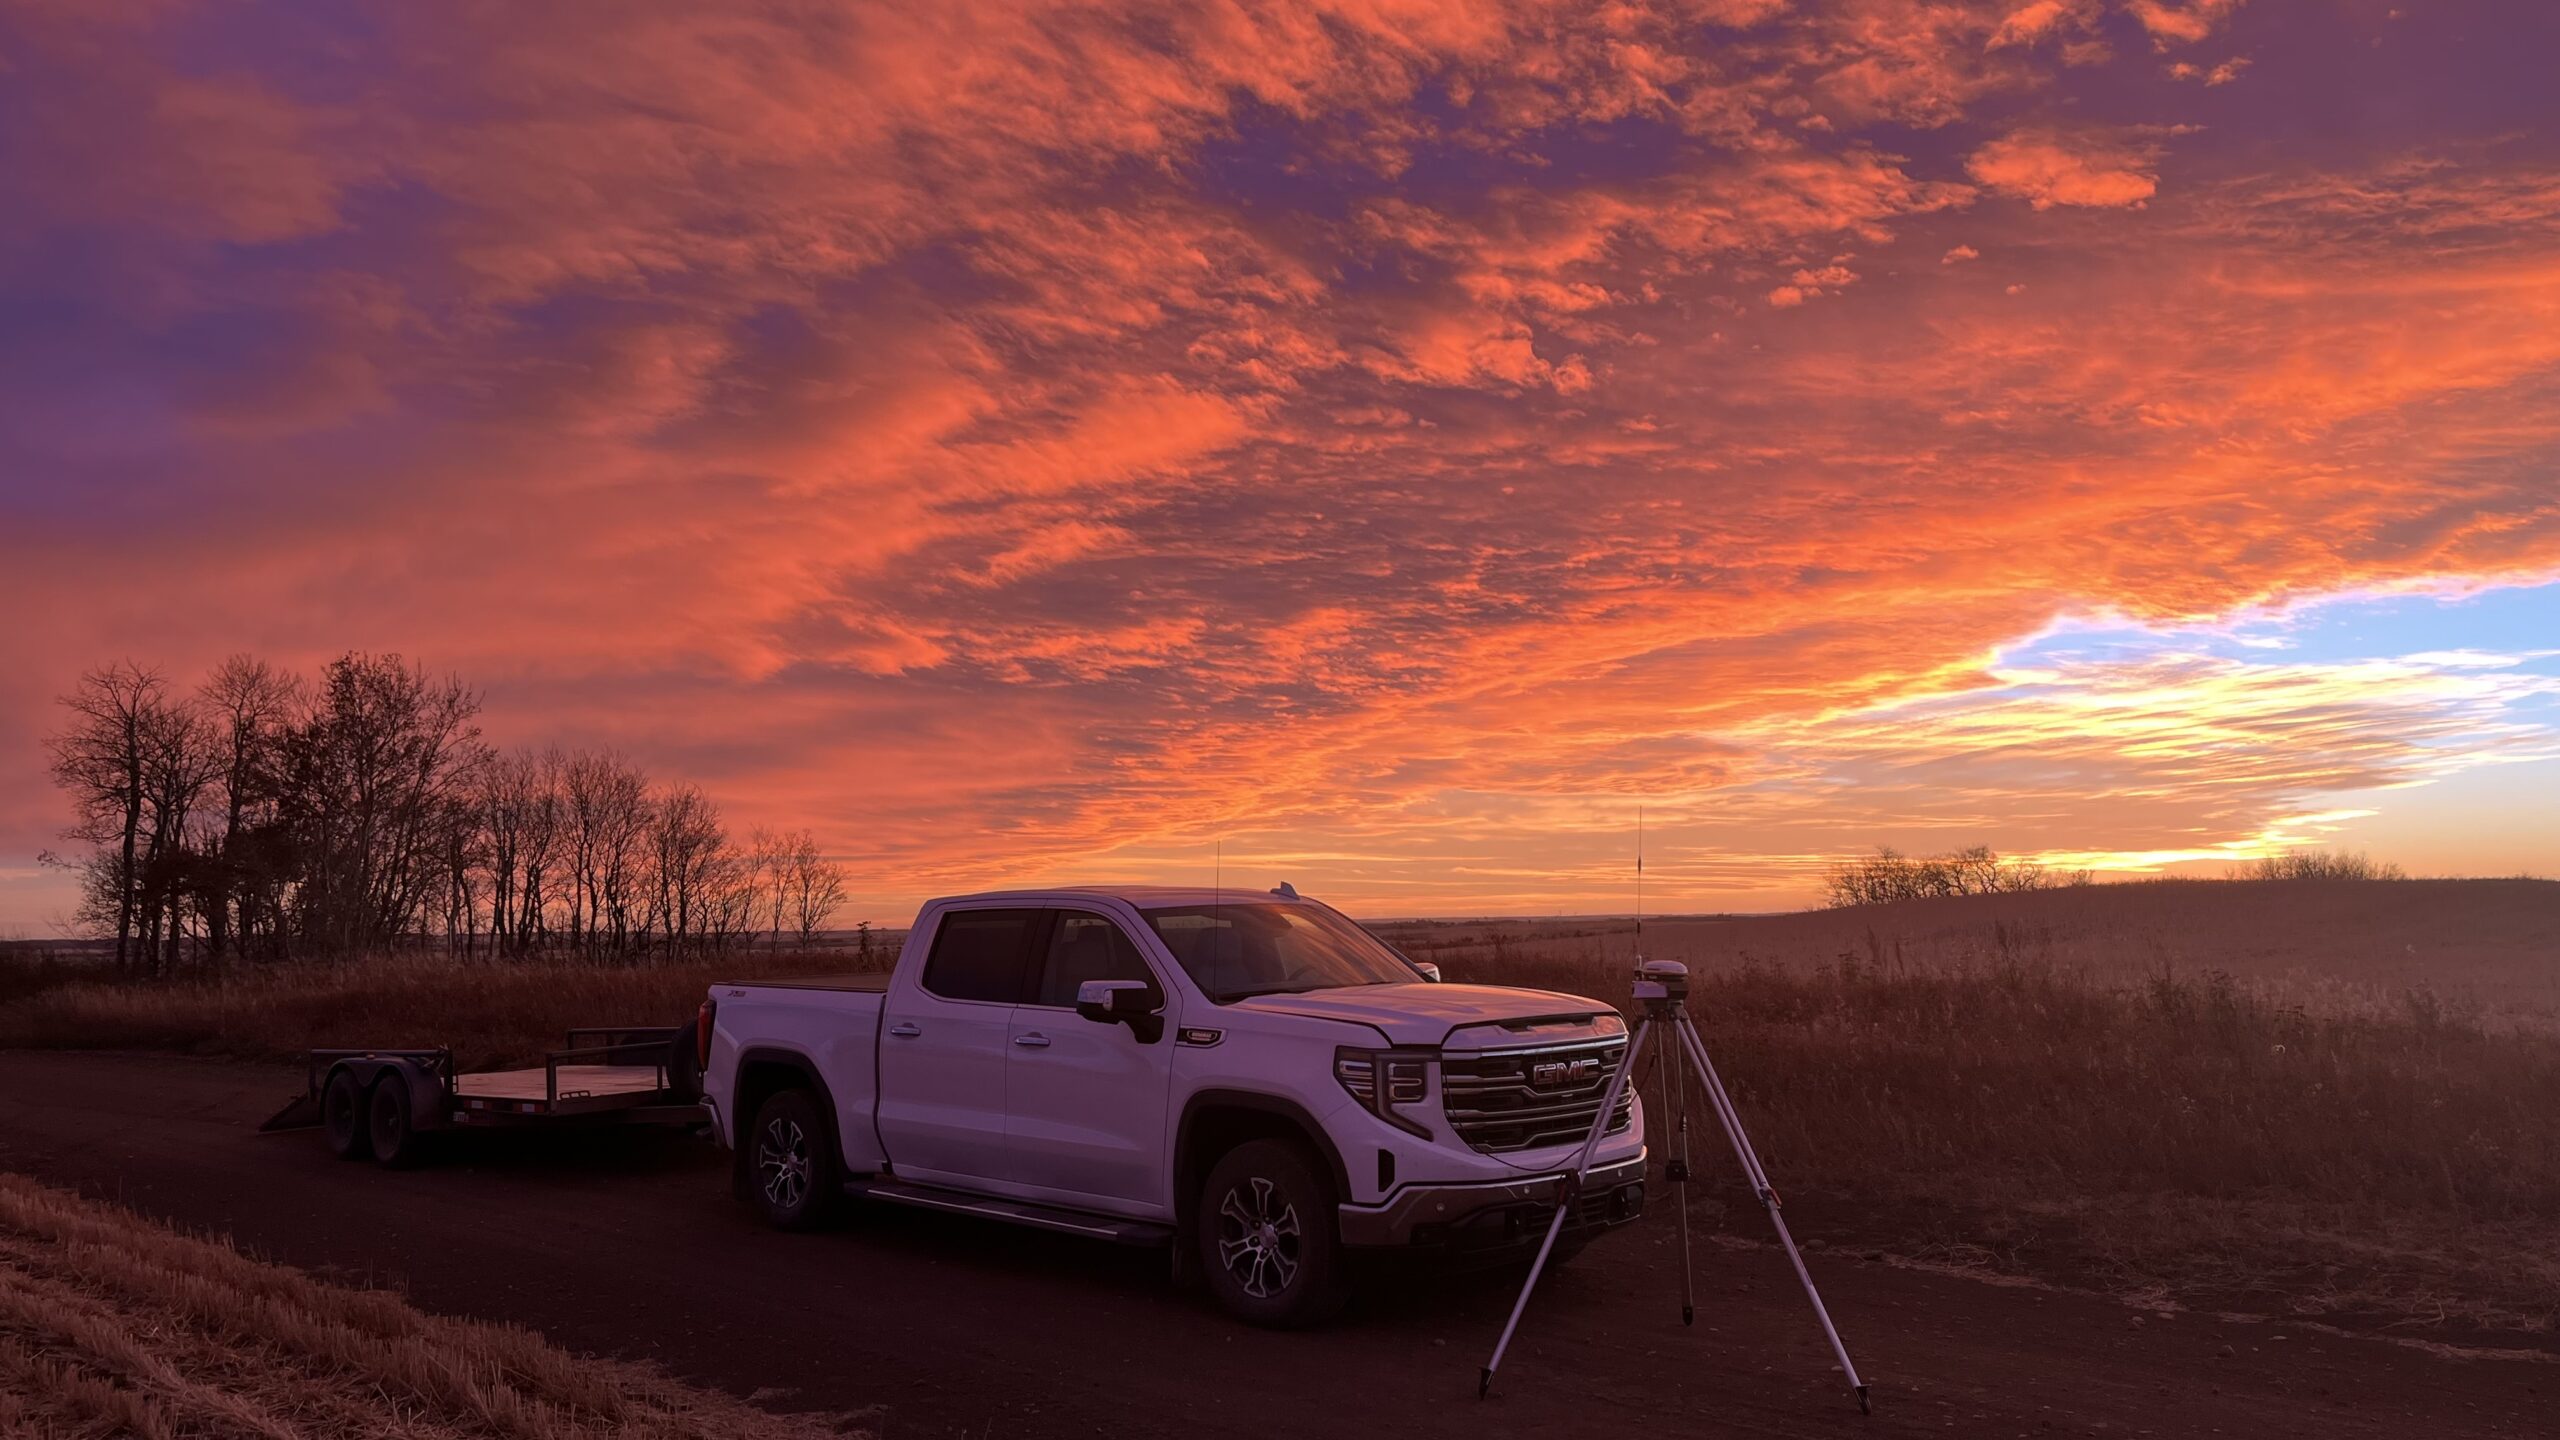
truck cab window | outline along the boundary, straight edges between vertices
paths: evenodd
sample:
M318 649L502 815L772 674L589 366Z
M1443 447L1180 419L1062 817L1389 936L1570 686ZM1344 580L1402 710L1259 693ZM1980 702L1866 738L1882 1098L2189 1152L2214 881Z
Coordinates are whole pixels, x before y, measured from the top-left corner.
M1010 1004L1020 1001L1030 941L1043 912L1035 909L956 910L942 916L920 983L925 990L944 999Z
M1126 934L1108 917L1075 911L1060 911L1048 947L1034 1004L1071 1009L1076 1004L1079 985L1091 980L1135 980L1148 984L1151 999L1160 1007L1163 997L1158 983Z
M1414 982L1417 974L1400 956L1336 913L1315 905L1217 901L1146 909L1141 913L1179 963L1213 1003L1223 1004L1256 995L1305 992L1319 989Z

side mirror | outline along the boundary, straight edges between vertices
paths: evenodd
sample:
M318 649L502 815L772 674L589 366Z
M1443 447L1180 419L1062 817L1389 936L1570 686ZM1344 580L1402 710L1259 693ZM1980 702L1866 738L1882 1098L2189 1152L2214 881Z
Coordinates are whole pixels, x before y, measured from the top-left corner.
M1413 961L1407 961L1420 975L1423 980L1437 984L1443 980L1442 970L1435 962Z
M1076 1011L1085 1020L1106 1024L1127 1023L1141 1043L1152 1043L1162 1032L1162 1005L1145 982L1133 980L1090 980L1079 983Z

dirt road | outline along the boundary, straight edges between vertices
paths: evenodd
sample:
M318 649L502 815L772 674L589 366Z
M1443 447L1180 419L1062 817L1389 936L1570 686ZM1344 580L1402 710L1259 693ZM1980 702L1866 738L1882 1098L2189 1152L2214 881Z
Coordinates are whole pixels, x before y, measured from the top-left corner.
M0 1054L0 1166L78 1187L321 1272L400 1286L424 1308L525 1323L574 1348L653 1361L672 1373L794 1409L867 1410L882 1436L1424 1436L1654 1434L1826 1436L2546 1436L2560 1431L2560 1366L2547 1359L2450 1359L2381 1340L2193 1315L2146 1318L2106 1300L1924 1274L1825 1250L1816 1273L1875 1391L1877 1414L1862 1420L1841 1385L1781 1257L1768 1248L1705 1250L1698 1326L1679 1327L1667 1223L1647 1222L1599 1244L1544 1289L1491 1402L1473 1399L1476 1370L1512 1293L1499 1276L1408 1286L1315 1335L1271 1335L1235 1325L1165 1283L1162 1257L883 1207L836 1233L793 1237L763 1231L729 1195L708 1148L666 1137L472 1146L428 1170L400 1174L334 1161L312 1135L254 1135L299 1076L271 1068L146 1057Z

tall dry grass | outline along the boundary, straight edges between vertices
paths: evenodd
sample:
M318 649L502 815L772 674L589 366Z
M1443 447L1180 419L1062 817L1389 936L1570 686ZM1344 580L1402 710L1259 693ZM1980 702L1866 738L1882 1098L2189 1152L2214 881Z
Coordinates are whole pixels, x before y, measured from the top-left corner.
M464 961L438 956L400 956L345 964L276 966L166 984L121 984L92 979L48 984L0 1001L0 1047L153 1050L257 1060L293 1060L309 1049L351 1045L419 1047L449 1045L464 1068L534 1063L572 1026L654 1026L687 1023L714 981L886 967L896 955L894 938L866 958L844 950L813 952L755 950L679 963L611 964L556 957L517 961Z
M2560 1318L2560 1040L2540 1033L2486 1028L2413 991L2394 1013L2320 1014L2257 994L2227 974L2162 972L2124 983L2018 957L1966 965L1877 963L1853 952L1801 969L1747 961L1698 972L1691 1007L1769 1169L1782 1188L1823 1197L1799 1223L1835 1240L2177 1296L2194 1303L2242 1304L2403 1321L2416 1317L2546 1334ZM1451 978L1624 997L1628 975L1595 941L1490 937L1439 955ZM1717 1196L1746 1231L1759 1223L1746 1194L1726 1181ZM1693 1142L1710 1175L1724 1177L1722 1138L1702 1133Z
M254 1437L260 1440L589 1440L819 1440L848 1432L826 1417L779 1417L631 1366L572 1355L523 1328L425 1315L390 1293L323 1284L297 1271L247 1258L225 1244L180 1235L125 1211L0 1173L0 1435Z
M2526 879L2365 881L2308 879L2269 881L2170 881L2096 885L2033 893L1966 896L1784 914L1658 917L1643 924L1646 953L1708 970L1755 963L1803 974L1851 955L1869 963L1963 968L2014 962L2061 967L2105 984L2138 985L2157 973L2223 971L2252 993L2320 1014L2394 1015L2410 990L2424 989L2455 1013L2490 1028L2538 1028L2560 1035L2560 882ZM1620 920L1413 922L1380 927L1408 951L1424 958L1564 939L1586 940L1612 963L1625 961L1636 947L1632 922Z

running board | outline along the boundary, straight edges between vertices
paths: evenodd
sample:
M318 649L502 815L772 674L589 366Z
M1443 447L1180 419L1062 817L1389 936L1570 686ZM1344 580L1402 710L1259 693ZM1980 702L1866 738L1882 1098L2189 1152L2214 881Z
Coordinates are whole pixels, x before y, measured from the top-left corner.
M1171 1227L1158 1223L1092 1214L1025 1201L987 1197L879 1178L867 1178L845 1181L844 1191L854 1197L995 1220L1130 1245L1145 1246L1166 1243L1174 1233Z

